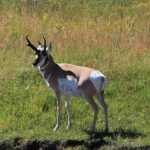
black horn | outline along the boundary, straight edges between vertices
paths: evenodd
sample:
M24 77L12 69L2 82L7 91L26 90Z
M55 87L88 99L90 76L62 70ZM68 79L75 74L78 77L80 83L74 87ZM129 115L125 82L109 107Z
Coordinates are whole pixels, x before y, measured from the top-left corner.
M42 44L39 40L38 43L39 45L43 45Z
M44 36L43 35L44 43L44 50L46 50L47 45L46 44L46 40Z
M28 37L29 36L26 36L27 44L27 46L31 47L34 51L37 51L37 49L31 42Z

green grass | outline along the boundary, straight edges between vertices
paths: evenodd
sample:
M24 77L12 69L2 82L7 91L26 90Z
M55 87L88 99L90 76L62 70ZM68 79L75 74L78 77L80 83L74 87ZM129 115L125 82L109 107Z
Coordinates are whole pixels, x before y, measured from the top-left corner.
M0 80L1 84L0 119L0 137L3 139L9 138L13 138L17 136L21 136L28 139L33 138L67 139L81 139L89 137L81 130L87 128L92 118L92 112L88 104L82 99L73 98L72 105L73 118L72 116L73 124L72 129L66 132L66 114L63 102L62 124L61 128L55 133L52 129L53 129L55 121L55 98L53 92L49 90L41 77L35 69L30 66L29 65L28 70L22 68L26 68L25 63L16 73L15 78L2 79ZM133 139L127 136L126 138L118 137L116 140L120 143L131 143L135 145L138 144L149 144L150 136L149 138L150 130L150 126L149 128L150 120L149 114L150 108L150 95L149 91L150 87L150 82L149 75L150 71L147 65L149 61L149 55L148 53L143 56L139 58L134 58L135 60L131 60L132 64L124 64L126 69L120 70L119 65L112 64L112 68L108 68L108 71L104 66L105 73L109 79L109 83L106 89L106 100L109 106L109 123L111 131L121 128L125 130L135 130L146 135ZM91 60L92 59L98 56L95 49L92 57L90 50L84 55L80 59L82 60L77 63L85 62L85 64L88 60L86 56L91 56ZM68 55L64 55L63 59L65 63L66 62L74 63L74 59L78 61L79 51L77 53L68 59ZM103 111L101 109L99 116L97 127L99 130L103 129L104 123L103 115ZM105 60L102 59L101 61L97 60L96 63L99 64L99 62L105 65ZM98 57L102 57L100 52ZM105 52L101 52L106 56ZM28 66L31 62L28 62L27 65ZM57 57L58 60L62 58ZM100 69L99 67L96 69Z
M69 3L65 0L60 1L50 0L40 5L43 9L32 12L32 8L27 5L22 5L19 0L11 1L6 1L2 0L0 3L1 10L0 17L0 41L1 39L0 48L1 48L0 61L0 139L12 139L18 135L26 139L37 138L43 139L47 138L52 139L84 139L89 136L81 129L87 128L92 119L92 112L89 106L84 99L73 98L72 103L72 116L73 126L68 132L65 128L67 118L63 99L62 118L62 123L61 127L57 132L53 132L53 128L55 123L55 97L53 92L49 90L37 70L31 66L34 57L30 49L26 48L25 35L29 34L34 42L40 39L42 34L46 35L47 39L52 41L53 45L53 50L52 54L57 62L64 62L86 66L93 67L101 71L108 77L109 83L106 89L106 101L109 107L109 123L111 132L121 128L126 131L129 130L141 133L145 135L135 138L118 136L114 139L119 144L143 145L150 144L150 92L150 80L149 76L150 72L150 51L149 39L150 31L149 20L150 16L149 11L150 5L149 1L141 0L132 1L128 0L110 0L107 2L103 0L88 0L86 4L83 0L72 1ZM101 108L97 125L98 131L104 128L104 115ZM107 136L105 139L109 139Z

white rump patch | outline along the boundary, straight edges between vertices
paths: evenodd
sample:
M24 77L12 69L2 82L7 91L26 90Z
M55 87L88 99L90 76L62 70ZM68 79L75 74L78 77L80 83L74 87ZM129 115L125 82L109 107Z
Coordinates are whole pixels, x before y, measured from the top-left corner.
M66 95L67 97L67 95L74 96L81 96L81 92L78 88L77 81L78 83L77 79L72 76L68 75L67 78L59 78L58 80L59 88L62 94Z
M90 79L94 85L97 91L99 91L104 88L104 87L106 83L106 78L100 71L94 70L96 71L92 71L90 75Z

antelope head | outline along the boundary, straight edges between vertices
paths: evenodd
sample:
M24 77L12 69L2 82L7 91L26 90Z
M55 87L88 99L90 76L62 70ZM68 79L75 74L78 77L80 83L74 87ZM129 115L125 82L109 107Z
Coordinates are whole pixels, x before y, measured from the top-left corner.
M48 59L52 59L48 53L48 51L51 51L52 47L50 42L49 46L47 46L45 37L43 35L43 40L44 40L43 44L40 42L38 42L38 46L37 47L33 44L32 43L29 39L28 36L26 36L27 46L29 46L34 52L36 56L36 58L33 63L34 66L40 66L44 65L44 64Z

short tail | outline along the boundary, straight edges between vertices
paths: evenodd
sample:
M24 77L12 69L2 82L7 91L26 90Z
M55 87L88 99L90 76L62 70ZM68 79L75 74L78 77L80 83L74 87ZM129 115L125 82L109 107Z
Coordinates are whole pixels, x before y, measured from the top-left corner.
M102 77L101 79L100 90L104 90L108 83L108 81L106 77Z

